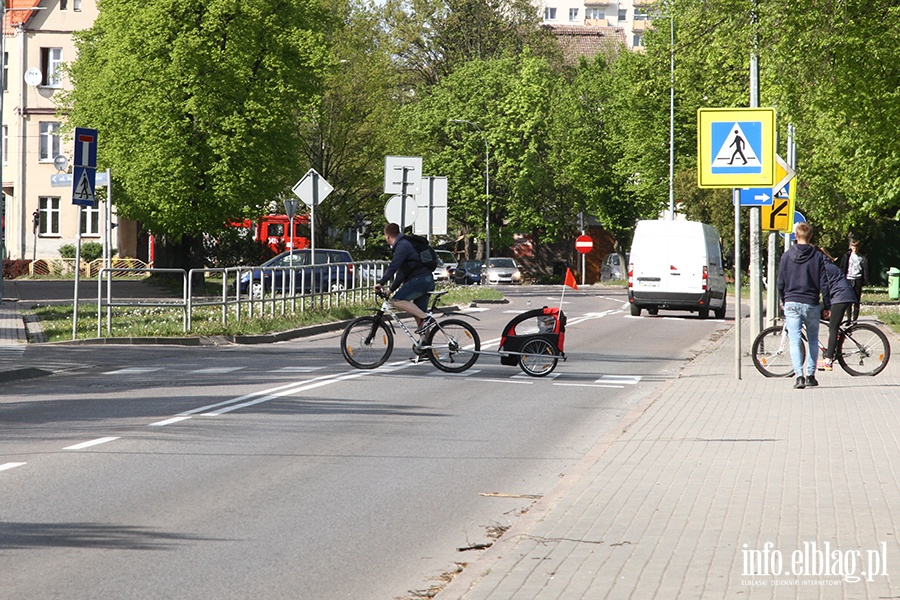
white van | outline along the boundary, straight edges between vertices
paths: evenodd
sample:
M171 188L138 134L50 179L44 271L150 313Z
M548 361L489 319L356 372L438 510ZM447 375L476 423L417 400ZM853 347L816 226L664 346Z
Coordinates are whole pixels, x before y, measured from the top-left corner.
M718 231L711 225L688 221L638 221L633 239L628 270L628 295L632 316L639 316L643 308L655 316L660 308L679 310L697 311L701 318L707 318L711 309L717 318L724 319L726 307L726 282Z

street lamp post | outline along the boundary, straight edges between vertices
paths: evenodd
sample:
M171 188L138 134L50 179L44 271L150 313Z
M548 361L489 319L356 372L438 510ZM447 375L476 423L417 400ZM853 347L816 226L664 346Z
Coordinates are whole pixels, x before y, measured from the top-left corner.
M476 128L482 136L485 144L485 191L486 201L485 224L485 232L486 236L485 247L485 266L488 265L490 257L490 229L489 225L490 215L489 157L489 145L486 135L482 129L474 122L462 119L451 119L451 122L468 124Z

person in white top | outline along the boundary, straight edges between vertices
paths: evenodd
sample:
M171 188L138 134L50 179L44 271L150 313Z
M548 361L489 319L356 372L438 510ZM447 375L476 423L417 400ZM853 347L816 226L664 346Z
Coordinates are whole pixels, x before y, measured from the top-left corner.
M858 319L859 313L861 295L863 286L869 284L869 269L867 257L860 253L861 243L859 239L851 237L849 244L849 250L841 257L839 266L851 284L856 295L857 300L848 312L850 319L854 321Z

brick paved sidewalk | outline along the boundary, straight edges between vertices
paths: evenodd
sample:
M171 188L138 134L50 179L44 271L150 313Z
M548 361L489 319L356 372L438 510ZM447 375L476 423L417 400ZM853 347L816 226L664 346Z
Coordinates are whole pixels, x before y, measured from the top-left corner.
M850 377L841 370L818 374L819 388L792 390L793 379L762 378L745 356L741 381L735 378L733 330L629 418L631 422L602 441L561 484L436 597L440 600L524 599L789 598L900 598L900 357L894 357L884 373L874 378ZM888 334L894 348L900 351L897 336ZM742 338L748 348L749 332L745 329Z

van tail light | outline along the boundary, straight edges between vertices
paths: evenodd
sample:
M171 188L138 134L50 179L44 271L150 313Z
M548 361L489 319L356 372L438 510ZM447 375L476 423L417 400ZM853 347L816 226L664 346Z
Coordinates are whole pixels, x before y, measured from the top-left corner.
M707 292L708 288L708 267L704 265L702 275L702 290Z
M629 288L633 287L633 276L634 266L632 262L629 266L627 275L628 279L628 286Z

